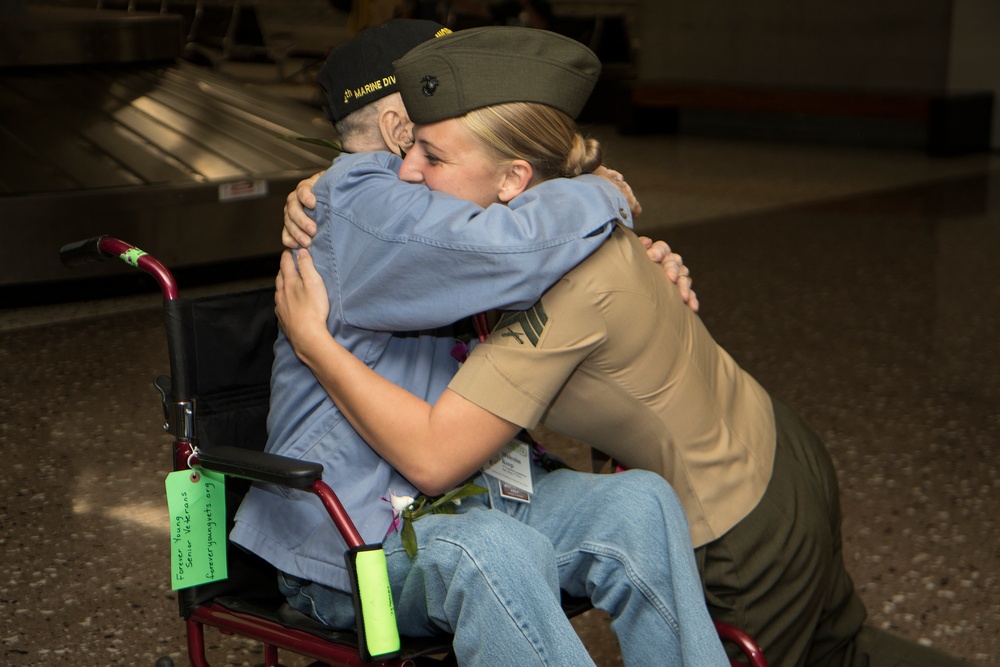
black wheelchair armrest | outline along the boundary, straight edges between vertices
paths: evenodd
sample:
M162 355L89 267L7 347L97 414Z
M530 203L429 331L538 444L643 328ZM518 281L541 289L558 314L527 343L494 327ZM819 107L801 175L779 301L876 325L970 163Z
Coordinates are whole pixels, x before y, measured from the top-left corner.
M251 480L266 482L297 489L308 489L322 477L323 468L321 464L263 452L228 446L214 446L210 448L199 448L198 459L201 467L228 475Z

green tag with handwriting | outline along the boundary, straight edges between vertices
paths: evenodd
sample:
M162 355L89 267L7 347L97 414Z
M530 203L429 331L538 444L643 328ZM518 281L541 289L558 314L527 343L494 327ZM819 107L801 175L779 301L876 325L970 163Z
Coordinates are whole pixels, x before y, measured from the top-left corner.
M170 473L165 481L170 523L171 565L171 586L174 590L227 579L225 484L224 475L209 471L188 470Z

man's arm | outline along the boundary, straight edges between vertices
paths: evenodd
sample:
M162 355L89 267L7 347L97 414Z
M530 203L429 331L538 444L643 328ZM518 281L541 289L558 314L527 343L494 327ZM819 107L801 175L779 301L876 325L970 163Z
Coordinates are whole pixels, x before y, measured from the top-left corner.
M287 196L284 211L284 225L282 231L282 242L284 247L291 249L309 248L316 233L316 223L306 211L315 209L316 199L312 189L324 172L319 172L300 182L294 191ZM638 216L642 209L631 188L619 172L600 166L593 173L604 178L616 186L625 198L633 218ZM663 260L653 259L662 264Z
M600 246L618 223L631 226L624 196L606 180L593 176L547 181L514 198L507 207L499 204L485 207L397 179L398 157L385 152L341 156L314 186L318 234L312 245L313 257L338 307L332 319L360 328L385 331L432 329L489 309L522 309L532 306L548 288Z
M316 198L312 191L314 185L322 174L322 171L299 183L295 190L287 196L284 211L284 225L282 231L282 242L284 247L293 249L310 247L317 231L316 223L306 211L316 207ZM644 236L639 238L647 249L647 253L650 259L661 266L666 277L677 285L683 301L689 305L693 311L697 312L700 305L695 292L691 289L692 281L689 268L684 265L682 257L670 249L669 245L662 241L654 241ZM596 173L616 185L626 199L634 217L641 213L641 206L623 177L619 172L602 167Z

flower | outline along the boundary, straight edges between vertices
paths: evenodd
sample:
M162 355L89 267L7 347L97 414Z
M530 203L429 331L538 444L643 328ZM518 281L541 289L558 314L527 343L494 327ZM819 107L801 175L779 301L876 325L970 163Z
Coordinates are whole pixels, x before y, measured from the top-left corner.
M398 519L402 519L401 532L401 541L409 556L413 558L417 552L417 539L412 523L420 518L429 514L455 514L457 505L461 504L461 499L468 496L488 493L488 489L468 481L444 495L432 498L422 495L415 499L408 496L396 496L391 490L389 501L392 505L394 514L394 528L398 525Z
M390 496L389 501L393 509L394 513L399 514L410 508L414 502L414 498L410 496L397 496L394 492L390 491Z

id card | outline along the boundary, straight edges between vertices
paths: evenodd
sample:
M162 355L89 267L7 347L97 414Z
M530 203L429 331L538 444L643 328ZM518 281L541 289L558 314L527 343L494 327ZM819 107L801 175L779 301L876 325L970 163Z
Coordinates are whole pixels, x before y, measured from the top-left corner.
M491 458L483 468L483 472L501 481L501 495L506 498L522 502L530 502L530 495L533 491L531 472L531 455L529 445L518 440L511 440L507 445Z
M208 471L187 470L173 472L168 475L165 481L170 519L171 589L177 590L227 578L226 538L225 475Z

